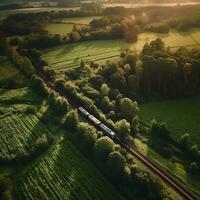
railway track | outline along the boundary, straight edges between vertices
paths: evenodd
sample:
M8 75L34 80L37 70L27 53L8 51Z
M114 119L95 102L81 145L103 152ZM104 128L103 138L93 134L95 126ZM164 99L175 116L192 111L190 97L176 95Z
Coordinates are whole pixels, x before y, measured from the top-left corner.
M166 183L184 198L184 199L189 200L200 200L200 198L197 197L193 194L186 188L178 182L171 177L159 167L151 160L141 153L134 148L130 146L121 140L116 136L113 138L113 141L119 144L124 148L132 155L141 162L155 174L157 175ZM56 88L56 86L44 75L40 73L36 74L46 83L46 85L58 93L63 97L66 98L73 108L78 108L79 106L75 104L67 97L64 94L60 89ZM90 121L84 116L86 120L96 128L97 128L95 124L94 124Z

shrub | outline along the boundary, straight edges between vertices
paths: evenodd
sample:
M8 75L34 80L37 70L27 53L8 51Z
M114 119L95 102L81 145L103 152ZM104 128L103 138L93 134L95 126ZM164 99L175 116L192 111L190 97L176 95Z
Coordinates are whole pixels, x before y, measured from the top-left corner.
M121 179L123 175L126 162L126 158L122 155L121 154L120 152L116 151L109 153L107 164L108 162L108 167L110 171L112 178L116 180L120 180Z
M101 162L102 162L106 161L109 154L110 153L114 150L114 143L109 137L105 136L100 138L96 141L96 142L94 146L94 154L95 158Z
M119 137L123 140L125 140L130 134L130 123L129 123L124 119L120 121L117 121L115 125L116 125L116 129L118 134L119 134Z
M67 130L75 132L77 130L78 126L78 115L77 110L73 110L69 112L68 111L66 119L64 123L64 126Z

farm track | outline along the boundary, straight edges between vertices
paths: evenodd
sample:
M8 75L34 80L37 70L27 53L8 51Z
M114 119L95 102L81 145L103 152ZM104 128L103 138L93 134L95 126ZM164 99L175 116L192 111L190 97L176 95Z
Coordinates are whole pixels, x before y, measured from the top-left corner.
M115 142L119 144L124 148L132 155L141 162L155 174L159 176L162 180L170 186L185 199L188 200L199 200L199 199L183 186L171 177L161 169L152 161L134 148L130 146L121 140L117 137L116 137L112 140ZM73 103L69 97L66 97L61 90L56 87L52 82L48 80L45 75L41 74L38 74L39 77L43 79L47 86L59 93L62 97L66 98L72 106L72 107L76 108L80 107L79 106ZM97 127L90 121L85 117L83 116L85 119L97 129Z

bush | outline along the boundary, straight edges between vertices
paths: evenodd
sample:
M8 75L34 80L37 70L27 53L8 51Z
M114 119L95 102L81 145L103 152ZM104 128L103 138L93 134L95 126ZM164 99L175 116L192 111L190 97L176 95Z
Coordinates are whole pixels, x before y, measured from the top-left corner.
M92 149L96 140L97 140L97 135L96 131L93 127L86 123L81 123L78 128L77 132L80 139L81 143L83 143L85 149L87 149L87 152L90 153L92 152Z
M35 75L32 76L31 84L32 88L43 97L47 97L49 93L49 90L48 89L45 85L45 84L42 79Z
M109 171L110 169L111 177L115 180L120 180L123 176L125 166L126 162L126 158L122 155L121 154L120 152L116 151L112 152L111 152L108 157L108 162L107 160Z
M129 123L124 119L120 121L117 121L115 125L116 125L116 129L119 136L122 140L125 140L130 134L130 123Z
M166 124L167 123L163 123L159 124L155 121L157 120L152 120L150 129L150 133L151 135L159 137L161 139L169 141L171 140L171 137L170 132Z
M146 26L145 29L147 31L159 33L168 33L170 30L170 28L168 24L166 23L153 23L151 24Z
M110 153L114 150L114 143L109 137L105 136L100 138L96 141L96 142L94 146L94 155L97 161L101 162L105 162L106 161L109 154Z
M77 132L78 124L78 115L77 110L73 110L69 112L68 111L66 119L64 123L64 126L67 130L75 132L76 130Z
M193 175L199 174L200 173L200 169L196 162L192 162L189 167L189 173Z

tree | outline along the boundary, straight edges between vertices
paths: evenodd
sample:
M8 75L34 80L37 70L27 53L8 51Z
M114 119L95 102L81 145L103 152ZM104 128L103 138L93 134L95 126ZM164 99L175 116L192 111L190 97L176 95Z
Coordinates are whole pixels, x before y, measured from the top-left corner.
M131 125L131 130L134 132L132 133L137 133L139 130L139 117L136 115L133 119Z
M133 54L128 54L127 59L126 58L127 63L131 66L131 72L134 73L136 72L136 68L135 70L137 59L137 54L135 53L131 53Z
M107 164L108 162L108 167L112 176L115 179L119 179L117 180L121 179L123 174L126 162L126 158L122 155L121 154L120 152L116 151L109 153Z
M192 162L189 167L189 172L194 175L195 174L199 173L200 171L200 169L196 162Z
M106 161L107 158L110 152L111 153L114 149L114 143L109 137L105 136L100 138L96 141L96 142L94 146L94 154L96 159L100 161Z
M189 149L189 140L190 136L187 132L186 134L182 135L180 139L180 144L179 144L181 149L184 151L188 151Z
M103 83L101 86L101 93L102 97L108 96L109 92L110 89L106 83Z
M120 138L124 140L125 139L129 136L131 131L130 130L130 123L129 123L124 119L120 121L117 121L115 125L116 125L117 133L118 133Z
M72 32L70 35L70 41L74 42L78 42L81 38L80 34L77 32Z
M67 115L66 119L64 123L64 126L68 129L66 130L72 131L76 131L78 127L78 115L77 110L71 110L71 111L67 113Z
M134 102L128 98L123 98L121 102L121 114L122 118L124 118L129 122L131 123L134 116L139 112L139 108L137 103L136 101Z
M150 42L150 46L155 50L160 51L164 49L164 42L159 38L157 38L157 39Z
M111 111L112 107L112 102L111 104L110 100L108 96L105 96L102 100L101 104L101 108L103 111L103 112L107 114Z
M162 123L160 124L155 121L157 120L152 120L151 124L150 133L152 136L156 136L162 139L166 139L167 141L171 140L170 132L166 124L167 123Z
M55 100L55 108L58 114L62 114L66 113L69 109L69 104L67 100L63 98L59 97L58 96Z
M83 145L84 143L84 148L88 149L88 152L91 152L91 148L92 149L95 142L97 138L96 130L91 126L86 123L80 123L80 124L78 128L78 132L80 140L82 140Z

